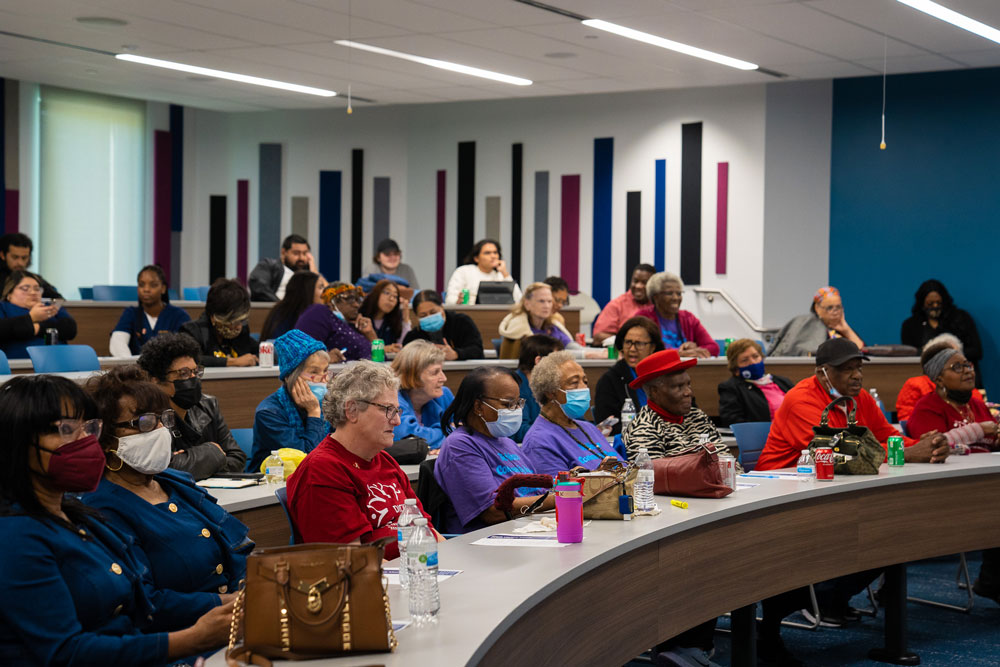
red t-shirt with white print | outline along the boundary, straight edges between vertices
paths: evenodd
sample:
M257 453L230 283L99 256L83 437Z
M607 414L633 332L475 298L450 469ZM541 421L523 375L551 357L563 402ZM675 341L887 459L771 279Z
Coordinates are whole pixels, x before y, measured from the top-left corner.
M287 483L289 512L300 535L305 542L349 543L355 540L368 543L387 536L396 537L397 520L406 498L417 498L407 477L395 460L382 450L369 462L347 450L330 434L302 461ZM393 542L386 548L385 557L390 560L399 556L398 546ZM417 505L423 515L431 521L418 500Z

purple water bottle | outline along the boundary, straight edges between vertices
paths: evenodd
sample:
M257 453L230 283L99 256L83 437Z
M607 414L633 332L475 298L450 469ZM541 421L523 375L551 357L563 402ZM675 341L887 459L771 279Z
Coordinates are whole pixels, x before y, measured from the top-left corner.
M561 543L578 543L583 541L583 498L580 484L576 482L566 482L556 484L556 496L555 501L557 525L557 541Z

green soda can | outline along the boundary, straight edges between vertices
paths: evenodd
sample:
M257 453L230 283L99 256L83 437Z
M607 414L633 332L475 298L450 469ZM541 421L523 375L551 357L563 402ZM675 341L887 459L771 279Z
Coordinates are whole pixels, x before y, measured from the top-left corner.
M612 345L607 348L608 352L608 358L611 359L617 359L618 357L617 349Z
M385 362L385 347L383 339L374 339L371 344L371 357L373 362Z
M724 347L721 352L721 355L725 355L727 351L729 346L735 341L735 339L730 337L731 338L726 338L724 341Z
M463 289L461 293L461 304L465 305L469 304L470 298L470 293L468 289Z
M899 436L892 436L888 438L888 466L904 466L904 449L903 438Z

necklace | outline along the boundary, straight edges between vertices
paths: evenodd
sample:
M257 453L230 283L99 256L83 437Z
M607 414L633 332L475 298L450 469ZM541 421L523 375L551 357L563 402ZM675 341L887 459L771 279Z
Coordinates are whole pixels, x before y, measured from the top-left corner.
M562 425L554 421L542 413L539 414L541 416L551 423L558 426L572 439L591 454L595 456L599 459L603 459L605 455L600 449L598 445L591 440L590 436L583 432L583 429L578 429L583 433L589 444L585 444L575 437L571 431Z

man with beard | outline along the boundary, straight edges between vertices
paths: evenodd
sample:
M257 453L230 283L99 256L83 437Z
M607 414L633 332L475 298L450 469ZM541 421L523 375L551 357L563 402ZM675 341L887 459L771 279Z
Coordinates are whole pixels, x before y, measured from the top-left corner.
M316 263L307 240L298 234L291 234L283 240L280 252L280 259L264 258L253 269L248 280L252 300L277 302L283 298L288 281L295 272L308 270L317 273Z
M643 263L637 265L633 270L628 291L612 300L607 304L594 322L592 329L594 345L599 345L609 338L614 338L623 323L635 315L639 309L649 304L649 299L646 292L646 284L649 279L657 270L654 266Z
M32 239L21 233L8 233L0 237L0 287L4 283L9 275L14 271L26 271L31 262L33 247ZM42 298L49 299L59 299L63 298L56 288L43 279L39 274L33 273L42 289Z

